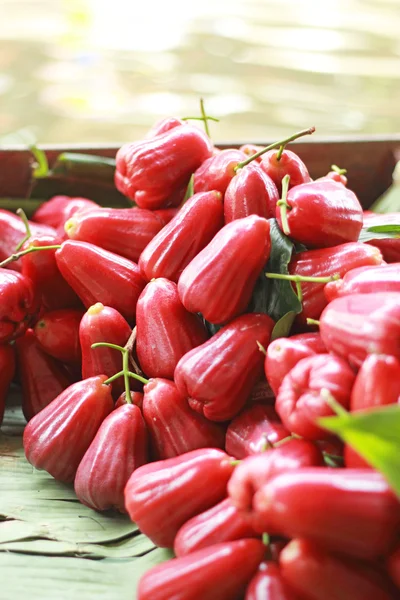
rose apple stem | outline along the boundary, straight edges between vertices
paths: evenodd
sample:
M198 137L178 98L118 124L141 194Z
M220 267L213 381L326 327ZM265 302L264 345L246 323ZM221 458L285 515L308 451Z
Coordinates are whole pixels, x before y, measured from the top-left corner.
M287 202L287 195L289 187L290 177L289 175L285 175L282 180L282 198L276 204L280 207L280 213L282 224L283 231L286 235L290 235L290 230L287 215L287 211L289 211L293 208Z
M194 116L182 117L181 121L182 120L186 121L187 120L199 120L203 121L206 134L210 137L210 134L208 122L209 121L219 122L219 119L208 115L206 114L204 106L204 100L202 97L200 100L200 107L201 115L200 117Z
M275 158L277 159L275 160L279 162L282 156L283 152L285 148L285 146L283 145L281 145Z
M44 151L39 149L35 144L29 146L29 149L33 155L37 163L34 166L32 175L34 179L38 179L47 177L49 173L49 167L46 155Z
M331 170L335 172L340 175L345 175L347 173L347 169L343 169L339 167L338 166L333 164L332 166L331 164Z
M27 217L23 209L22 208L18 208L16 212L16 214L20 217L24 224L26 230L26 234L18 244L15 249L16 254L21 248L26 241L28 241L31 236L31 232L29 222Z
M140 376L129 371L129 351L127 348L120 346L116 344L105 342L99 342L91 345L91 349L95 349L99 347L106 347L120 351L122 355L122 370L105 381L104 384L108 384L118 378L122 376L124 377L126 400L127 403L132 403L130 392L130 388L129 377L132 377L146 384L150 381Z
M309 276L293 275L289 275L277 273L265 273L266 278L279 279L297 282L325 283L326 283L340 279L340 274L337 273L331 276L325 276L317 277Z
M289 275L277 273L264 273L267 278L282 280L292 281L296 286L296 290L299 301L302 302L303 298L303 294L301 284L303 282L307 282L319 284L325 284L330 282L335 281L340 279L340 274L337 273L331 276L322 277L318 277L295 275Z
M267 548L270 544L270 537L268 533L266 532L265 531L262 535L262 542Z
M264 148L238 164L235 168L235 171L242 168L268 151L274 149L279 148L283 150L279 153L282 154L284 148L288 143L306 135L309 135L315 132L315 127L311 127L300 131L284 139L269 145Z
M261 353L262 352L265 356L266 354L266 350L264 346L258 341L256 341L258 347Z
M306 319L307 325L314 325L319 326L321 321L310 318L308 318Z
M0 263L0 268L1 268L15 261L24 256L33 252L39 251L50 250L56 250L62 247L59 244L58 245L40 246L31 246L27 249L13 254L6 259Z
M128 350L129 355L129 359L130 365L133 370L133 372L137 373L139 375L143 376L143 372L141 370L139 366L134 359L132 354L136 341L136 325L133 329L131 334L127 342L124 347Z
M261 446L260 447L260 452L265 452L274 448L276 444L272 444L269 440L266 434L263 434L263 442Z

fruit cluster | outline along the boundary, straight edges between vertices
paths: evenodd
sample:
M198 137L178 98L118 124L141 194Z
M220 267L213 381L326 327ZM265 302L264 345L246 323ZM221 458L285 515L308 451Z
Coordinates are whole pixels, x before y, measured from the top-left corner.
M73 483L79 501L96 510L116 509L127 514L156 545L174 549L176 557L144 574L138 588L138 600L233 600L389 600L400 596L400 503L388 480L359 452L328 429L329 416L361 414L400 400L400 239L387 233L397 217L364 212L355 194L348 187L344 171L336 167L324 177L312 181L305 164L285 144L314 130L306 130L264 149L248 144L238 149L218 150L201 129L173 117L157 124L142 141L122 146L116 157L115 185L135 206L126 209L104 208L85 198L54 197L38 209L31 220L0 209L0 417L17 362L25 418L24 447L28 462L62 482Z

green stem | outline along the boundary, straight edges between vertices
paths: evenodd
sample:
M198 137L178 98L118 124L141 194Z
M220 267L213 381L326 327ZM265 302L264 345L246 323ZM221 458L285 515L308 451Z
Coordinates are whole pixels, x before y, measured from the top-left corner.
M124 348L124 352L122 354L122 362L124 377L124 381L126 398L126 402L130 404L132 403L130 391L130 384L128 372L129 372L129 355L128 351Z
M296 275L288 275L277 273L264 273L267 278L287 280L297 283L305 282L318 283L326 283L340 279L340 274L337 273L331 276L319 277L306 276Z
M49 168L47 158L45 152L34 145L30 145L29 149L32 153L37 163L34 169L32 174L34 179L46 178L49 172Z
M263 442L261 446L260 447L260 452L265 452L274 448L274 444L272 444L269 440L267 436L267 434L263 434Z
M276 203L280 208L280 212L282 224L283 231L286 235L290 235L290 230L288 222L287 213L288 209L290 211L292 207L287 203L287 195L289 187L290 179L290 175L285 175L282 180L282 198Z
M204 125L205 131L208 137L210 137L210 133L209 128L208 121L212 121L219 122L219 119L214 117L208 116L206 113L204 105L204 100L202 97L200 100L200 108L201 116L199 117L189 116L191 117L183 117L182 120L199 120L203 121Z
M14 261L19 260L21 257L36 251L53 250L61 249L61 245L50 245L48 246L31 246L27 249L13 254L6 259L0 263L0 268L2 268Z
M336 165L332 164L334 165L331 165L331 170L339 174L340 175L345 175L347 173L347 169L342 169Z
M277 162L279 162L282 156L282 154L284 150L285 146L283 145L281 146L280 146L279 150L275 157Z
M341 416L348 416L348 411L338 402L327 388L323 388L320 392L321 398L326 402L336 415Z
M296 288L296 292L299 302L302 303L303 301L303 293L301 283L300 281L295 281Z
M149 383L149 380L133 372L129 371L129 350L123 347L116 344L105 342L99 342L91 345L91 348L94 349L101 347L106 347L120 351L122 355L123 361L123 370L116 374L111 377L104 382L105 384L110 383L119 377L124 376L125 387L127 402L130 402L130 395L129 376L145 384Z
M290 435L274 443L274 448L276 448L282 445L283 445L289 441L296 438L292 435Z
M108 378L106 381L102 382L106 385L107 384L113 383L112 382L125 374L123 373L125 372L121 371ZM93 349L93 344L92 347Z
M310 318L308 318L306 319L307 325L313 325L320 326L320 322L321 321Z
M266 546L268 547L270 543L270 537L268 533L264 532L262 535L262 543Z
M310 128L300 131L282 140L269 145L240 163L235 167L235 171L242 168L268 151L277 148L282 148L282 153L284 148L288 143L306 135L309 135L315 132L315 127L310 127Z
M233 466L239 466L237 465L241 464L242 460L238 459L234 459L229 461L229 464Z
M24 243L29 240L31 236L31 232L29 222L27 217L23 209L22 208L18 208L16 212L16 214L20 217L24 224L26 230L26 234L23 239L19 242L15 249L16 254L19 250L20 250Z
M266 350L264 346L258 341L256 341L258 347L261 352L265 355L266 355Z
M204 106L204 100L202 97L200 100L200 109L201 113L204 123L205 131L208 137L210 137L209 125L208 124L207 117Z

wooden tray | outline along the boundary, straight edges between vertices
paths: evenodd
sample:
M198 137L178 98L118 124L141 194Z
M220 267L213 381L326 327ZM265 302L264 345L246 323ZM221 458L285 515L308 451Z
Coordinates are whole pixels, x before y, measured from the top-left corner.
M313 138L293 143L290 147L296 151L306 164L313 178L320 177L328 172L332 163L348 170L349 187L355 191L364 207L367 208L391 185L394 166L400 158L400 134L389 137L371 137L320 139L315 133ZM32 154L24 148L0 148L0 197L28 197L31 185L31 168ZM102 204L113 205L127 205L123 197L112 187L107 188L93 181L68 181L64 178L58 177L39 181L33 190L32 197L46 199L56 194L78 195L88 197ZM80 145L64 147L60 146L49 146L44 148L51 166L59 152L78 152L101 155L107 157L114 157L121 144L110 146L99 146ZM229 144L225 143L216 145L221 148L238 147L235 143ZM262 146L269 142L259 141Z

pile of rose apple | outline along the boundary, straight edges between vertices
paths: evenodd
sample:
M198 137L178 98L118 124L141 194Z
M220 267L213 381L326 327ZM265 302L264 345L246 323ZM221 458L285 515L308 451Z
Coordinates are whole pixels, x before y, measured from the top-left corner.
M157 546L173 548L177 557L149 571L139 583L139 599L223 599L384 600L398 597L400 588L400 506L387 481L360 456L321 426L319 419L340 410L357 411L399 402L400 390L400 238L358 241L364 224L380 218L364 212L341 170L336 168L313 182L303 161L284 144L313 130L306 130L265 150L248 144L239 149L217 150L204 132L178 119L166 119L154 127L144 141L123 146L117 154L115 186L137 205L127 209L101 208L88 199L57 196L39 207L31 223L7 211L0 211L0 340L0 406L4 401L17 364L25 418L24 447L28 461L63 482L73 482L79 500L98 511L114 508L127 513ZM279 243L290 249L286 265Z

